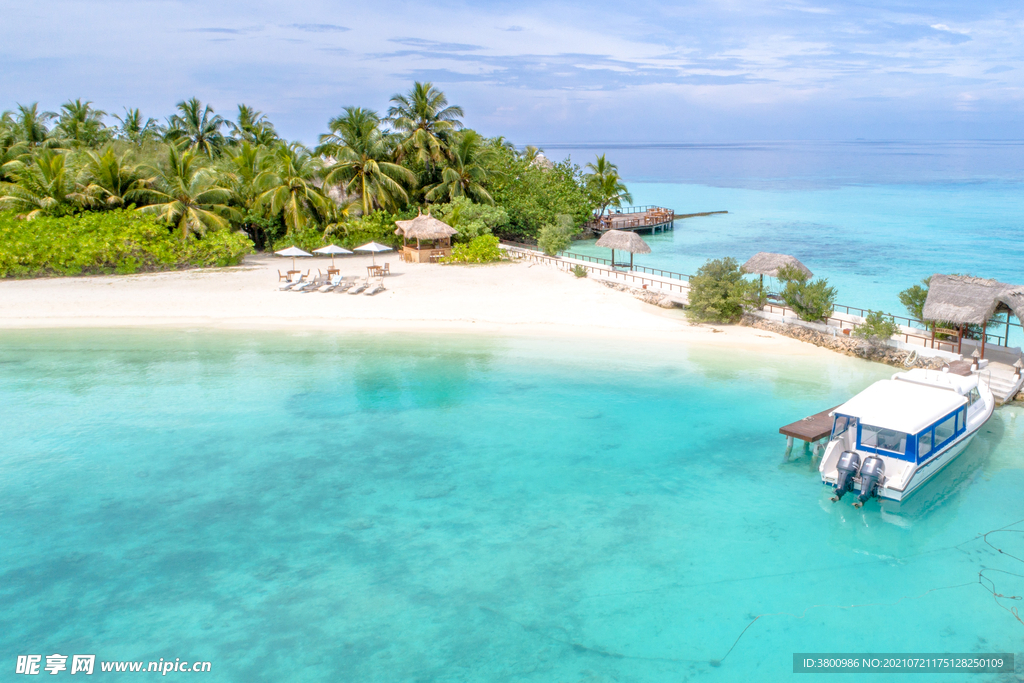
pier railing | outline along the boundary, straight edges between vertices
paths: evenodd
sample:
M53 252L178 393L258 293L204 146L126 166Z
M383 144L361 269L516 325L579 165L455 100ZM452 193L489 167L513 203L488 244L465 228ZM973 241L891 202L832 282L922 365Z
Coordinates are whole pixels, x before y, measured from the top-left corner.
M550 256L538 251L533 247L523 247L505 242L506 249L513 258L551 264L563 270L571 271L576 267L582 267L589 273L594 273L605 278L639 286L643 288L654 287L672 292L686 293L689 289L688 284L670 282L649 278L631 271L623 271L612 268L586 262L573 262L572 257Z

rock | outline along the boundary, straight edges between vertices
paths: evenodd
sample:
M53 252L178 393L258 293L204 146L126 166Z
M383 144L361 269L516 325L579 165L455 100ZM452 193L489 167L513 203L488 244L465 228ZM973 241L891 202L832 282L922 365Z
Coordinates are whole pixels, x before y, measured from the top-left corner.
M886 364L903 369L914 367L933 369L941 369L946 363L940 358L929 358L920 356L910 365L905 364L912 352L903 351L887 345L872 343L862 339L829 335L798 325L772 322L746 313L740 321L742 325L770 331L847 355Z

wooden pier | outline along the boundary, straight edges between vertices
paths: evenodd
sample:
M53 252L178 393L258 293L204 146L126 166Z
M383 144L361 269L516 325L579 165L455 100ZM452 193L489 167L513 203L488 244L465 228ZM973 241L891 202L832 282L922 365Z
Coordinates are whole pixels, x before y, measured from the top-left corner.
M829 415L840 406L831 408L779 428L779 432L787 437L787 460L795 439L803 441L808 445L815 444L815 456L820 455L824 448L821 441L828 438L831 434L834 419Z
M638 206L634 207L622 207L604 215L599 219L587 223L584 228L593 232L601 234L611 229L634 232L645 232L653 234L673 229L675 214L673 210L657 206Z

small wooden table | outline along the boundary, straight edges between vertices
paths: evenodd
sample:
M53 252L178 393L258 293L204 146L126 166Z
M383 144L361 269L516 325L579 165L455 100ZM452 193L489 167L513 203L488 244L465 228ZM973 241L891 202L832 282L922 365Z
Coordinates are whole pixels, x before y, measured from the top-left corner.
M302 272L299 270L288 270L286 274L288 275L289 279L293 279L293 276L298 275Z
M340 269L335 267L328 267L327 272L328 276L330 276L340 274Z
M383 266L377 266L373 265L367 267L368 277L378 277L382 276Z

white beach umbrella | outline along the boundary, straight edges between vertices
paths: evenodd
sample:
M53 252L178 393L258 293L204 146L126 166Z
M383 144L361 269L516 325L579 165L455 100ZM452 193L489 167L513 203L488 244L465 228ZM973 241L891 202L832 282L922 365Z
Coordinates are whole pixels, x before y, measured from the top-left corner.
M371 242L355 248L355 252L370 252L372 255L372 262L375 266L375 254L382 252L392 251L392 248L375 242Z
M332 244L322 248L314 250L314 253L321 254L330 254L332 259L332 269L335 264L334 259L336 254L352 254L353 252Z
M295 257L309 257L313 255L294 246L293 246L286 249L275 252L276 255L287 257L292 257L293 261L293 265L292 270L295 270Z

